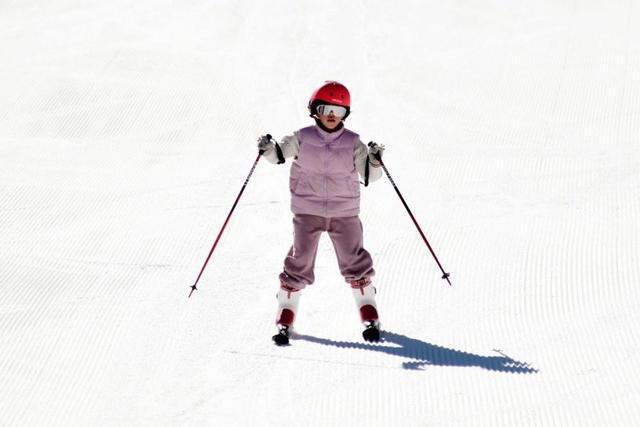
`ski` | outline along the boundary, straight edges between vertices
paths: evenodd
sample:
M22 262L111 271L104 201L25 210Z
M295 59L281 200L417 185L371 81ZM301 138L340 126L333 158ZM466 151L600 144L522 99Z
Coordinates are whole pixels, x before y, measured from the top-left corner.
M280 346L289 345L289 327L285 325L281 325L279 328L279 332L275 335L272 338L276 345Z
M368 342L379 342L381 338L381 333L380 328L378 323L374 321L369 322L365 325L365 329L362 333L364 340ZM280 346L284 346L289 345L290 333L289 326L281 325L277 334L273 335L272 339L276 345Z
M362 333L364 340L368 342L376 342L380 341L380 330L379 325L376 321L371 321L366 324L365 329Z

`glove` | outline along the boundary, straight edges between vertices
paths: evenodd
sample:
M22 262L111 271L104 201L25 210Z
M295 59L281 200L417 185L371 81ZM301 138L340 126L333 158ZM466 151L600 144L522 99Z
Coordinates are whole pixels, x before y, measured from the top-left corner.
M273 137L269 134L265 134L267 135L260 136L257 141L258 142L257 146L259 150L263 152L263 154L268 153L272 151L274 147L274 144L272 138Z
M368 144L369 146L369 162L374 166L378 166L380 165L380 161L378 161L378 157L381 157L386 147L382 144L378 144L372 141Z

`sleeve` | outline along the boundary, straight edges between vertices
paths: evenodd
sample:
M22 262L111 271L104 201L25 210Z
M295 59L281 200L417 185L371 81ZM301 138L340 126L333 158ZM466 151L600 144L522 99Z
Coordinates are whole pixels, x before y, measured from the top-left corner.
M279 145L282 151L284 159L297 156L299 151L299 142L296 133L283 137ZM267 152L265 152L263 156L271 163L276 164L278 160L276 151L275 146Z
M361 178L364 179L365 175L365 171L366 163L369 162L369 182L373 182L381 178L382 174L382 169L380 164L375 164L369 161L369 155L367 146L361 141L358 141L356 148L355 155L355 162L356 168Z

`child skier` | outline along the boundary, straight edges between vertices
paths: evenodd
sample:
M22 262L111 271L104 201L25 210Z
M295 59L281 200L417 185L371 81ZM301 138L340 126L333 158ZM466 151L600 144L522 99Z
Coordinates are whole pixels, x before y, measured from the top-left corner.
M363 336L366 341L378 341L380 336L378 313L371 278L375 274L370 254L363 247L363 231L359 217L360 193L358 173L366 183L380 179L382 172L375 153L381 156L384 146L371 143L369 149L360 140L359 135L345 128L344 123L350 112L350 94L345 86L335 81L328 81L313 93L308 104L310 115L316 122L314 126L305 127L282 139L281 144L274 143L268 135L258 138L258 147L271 163L283 163L285 158L294 158L290 172L291 209L293 213L294 241L285 259L283 272L279 275L280 287L277 297L278 305L276 320L278 332L273 338L277 345L288 344L290 331L293 326L302 289L314 282L314 268L319 239L323 231L328 232L336 252L340 270L346 282L350 284L364 328Z

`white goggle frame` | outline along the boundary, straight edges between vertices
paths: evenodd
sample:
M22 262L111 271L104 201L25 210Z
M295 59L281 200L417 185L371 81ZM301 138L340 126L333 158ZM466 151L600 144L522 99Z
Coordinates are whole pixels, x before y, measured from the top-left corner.
M347 108L340 106L333 105L327 104L322 104L317 106L316 110L319 115L330 115L332 112L335 117L341 118L345 117L347 112Z

